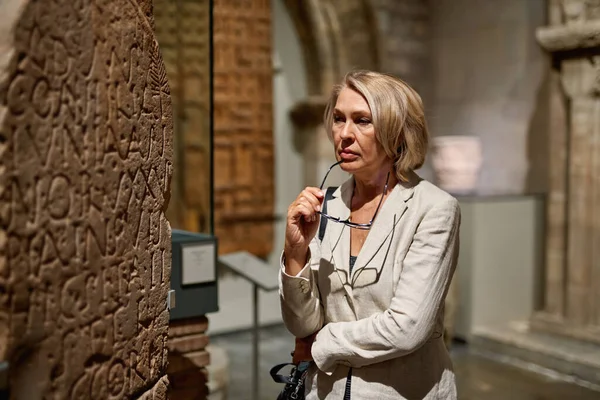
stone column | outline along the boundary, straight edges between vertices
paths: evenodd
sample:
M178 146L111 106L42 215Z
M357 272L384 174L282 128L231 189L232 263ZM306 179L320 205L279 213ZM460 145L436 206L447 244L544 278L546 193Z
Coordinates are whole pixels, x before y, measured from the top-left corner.
M0 175L0 360L9 362L9 392L13 399L166 399L167 336L169 313L165 306L170 283L171 253L170 227L164 215L170 191L172 121L169 89L161 56L153 34L151 0L30 1L6 0L0 2Z
M551 114L553 119L550 133L550 191L548 200L545 299L544 308L535 315L532 322L534 327L574 338L600 343L600 114L600 1L563 0L550 2L550 26L539 29L537 36L540 43L554 57L554 64Z

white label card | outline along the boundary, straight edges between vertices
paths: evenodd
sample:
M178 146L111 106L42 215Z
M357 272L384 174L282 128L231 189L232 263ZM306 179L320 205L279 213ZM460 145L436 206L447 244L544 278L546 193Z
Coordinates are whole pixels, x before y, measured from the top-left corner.
M198 284L208 282L213 282L216 280L215 271L215 251L213 243L203 243L201 244L194 244L182 245L182 285Z

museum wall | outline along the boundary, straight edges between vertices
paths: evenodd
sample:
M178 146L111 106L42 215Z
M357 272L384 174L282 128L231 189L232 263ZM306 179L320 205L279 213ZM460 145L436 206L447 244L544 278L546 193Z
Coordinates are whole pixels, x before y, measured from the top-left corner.
M469 0L433 0L431 4L431 18L433 61L432 66L433 102L429 108L428 120L433 136L450 135L476 136L481 140L483 151L483 162L476 191L480 194L499 194L543 191L546 187L547 142L544 138L547 130L546 77L549 67L549 59L535 41L535 28L546 24L545 0L506 0L501 2Z
M406 81L420 93L427 108L431 98L433 86L431 76L433 70L431 42L432 31L431 20L431 1L415 0L373 0L380 48L380 68L382 72L387 72L395 75Z

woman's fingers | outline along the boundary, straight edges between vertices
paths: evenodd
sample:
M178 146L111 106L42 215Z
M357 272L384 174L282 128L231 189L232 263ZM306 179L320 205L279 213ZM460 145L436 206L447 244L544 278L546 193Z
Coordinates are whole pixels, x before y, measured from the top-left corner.
M311 215L316 213L320 211L321 209L321 204L314 198L307 198L303 196L298 199L298 206L307 209L310 213Z
M299 196L299 198L307 201L313 206L316 211L320 211L323 198L322 192L317 188L312 187L308 187L303 190Z
M322 192L318 188L308 187L302 191L294 202L290 207L290 213L292 217L298 217L300 214L304 216L307 221L316 221L316 213L321 210Z
M322 200L324 198L324 194L322 190L316 187L307 187L302 191L305 192L310 193L316 197Z
M314 236L318 226L317 222L319 218L318 212L321 208L321 204L324 197L322 191L318 188L308 187L304 189L290 205L288 209L286 233L286 248L290 251L295 251L294 248L301 248L302 257L304 257L307 246Z
M303 216L306 221L309 222L316 220L316 211L312 204L309 203L305 201L306 202L301 202L297 205L296 209L297 209L298 216Z

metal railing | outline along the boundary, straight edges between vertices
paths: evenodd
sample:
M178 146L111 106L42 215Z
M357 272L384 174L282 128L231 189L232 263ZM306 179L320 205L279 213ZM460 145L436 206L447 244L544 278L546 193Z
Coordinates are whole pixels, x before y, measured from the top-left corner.
M258 308L259 304L259 289L268 292L278 289L278 273L269 264L249 253L245 252L237 252L224 255L218 258L218 262L249 282L253 285L253 305L252 348L252 400L258 400L259 392L259 312Z

